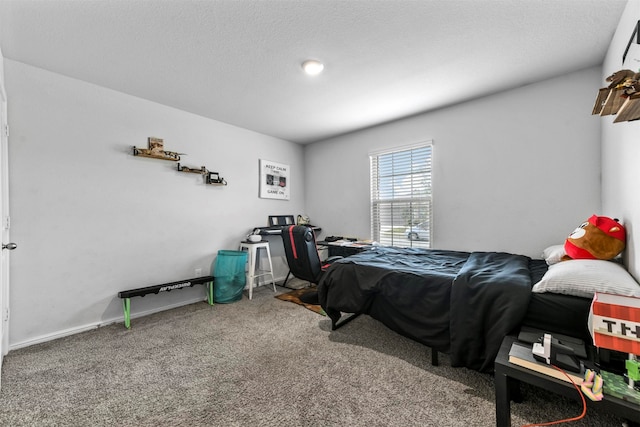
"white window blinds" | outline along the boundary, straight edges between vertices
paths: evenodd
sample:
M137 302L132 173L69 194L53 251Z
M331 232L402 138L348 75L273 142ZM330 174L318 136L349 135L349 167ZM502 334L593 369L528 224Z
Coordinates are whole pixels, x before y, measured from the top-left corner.
M376 152L370 155L371 181L371 212L372 238L382 245L431 248L432 214L432 141L409 147L403 147L393 151Z

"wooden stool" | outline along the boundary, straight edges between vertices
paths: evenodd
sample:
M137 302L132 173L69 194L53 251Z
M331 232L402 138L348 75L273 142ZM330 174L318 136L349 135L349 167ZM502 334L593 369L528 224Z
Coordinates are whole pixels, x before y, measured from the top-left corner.
M257 287L259 284L259 278L270 274L274 292L276 292L275 279L273 273L272 260L271 260L269 244L267 241L254 242L244 241L240 243L239 250L248 250L248 269L246 275L246 280L249 287L249 299L252 299L254 280L258 279ZM259 270L259 249L265 249L269 265L269 269Z

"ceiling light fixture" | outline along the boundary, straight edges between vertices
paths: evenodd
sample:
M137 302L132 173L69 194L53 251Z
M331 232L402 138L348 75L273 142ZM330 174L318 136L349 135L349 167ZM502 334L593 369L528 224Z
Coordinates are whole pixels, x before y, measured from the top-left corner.
M309 75L314 76L319 74L323 71L324 67L324 65L320 62L316 60L306 60L306 61L302 63L302 67L305 72Z

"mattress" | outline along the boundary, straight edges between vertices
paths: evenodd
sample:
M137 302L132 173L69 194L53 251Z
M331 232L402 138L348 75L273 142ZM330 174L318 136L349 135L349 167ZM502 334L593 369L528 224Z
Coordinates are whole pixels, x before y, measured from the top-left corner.
M592 299L588 298L552 293L532 293L527 311L522 324L531 327L552 333L557 333L582 339L588 343L592 341L588 329L588 316ZM532 284L537 283L547 270L548 266L544 260L530 260L530 270L532 277Z

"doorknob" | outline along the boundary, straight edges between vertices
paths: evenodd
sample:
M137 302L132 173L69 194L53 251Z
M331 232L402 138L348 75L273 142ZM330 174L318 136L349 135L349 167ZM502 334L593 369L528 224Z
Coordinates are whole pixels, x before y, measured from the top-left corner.
M2 244L2 249L5 250L3 249L13 250L17 248L17 244L13 243L9 243L7 244Z

